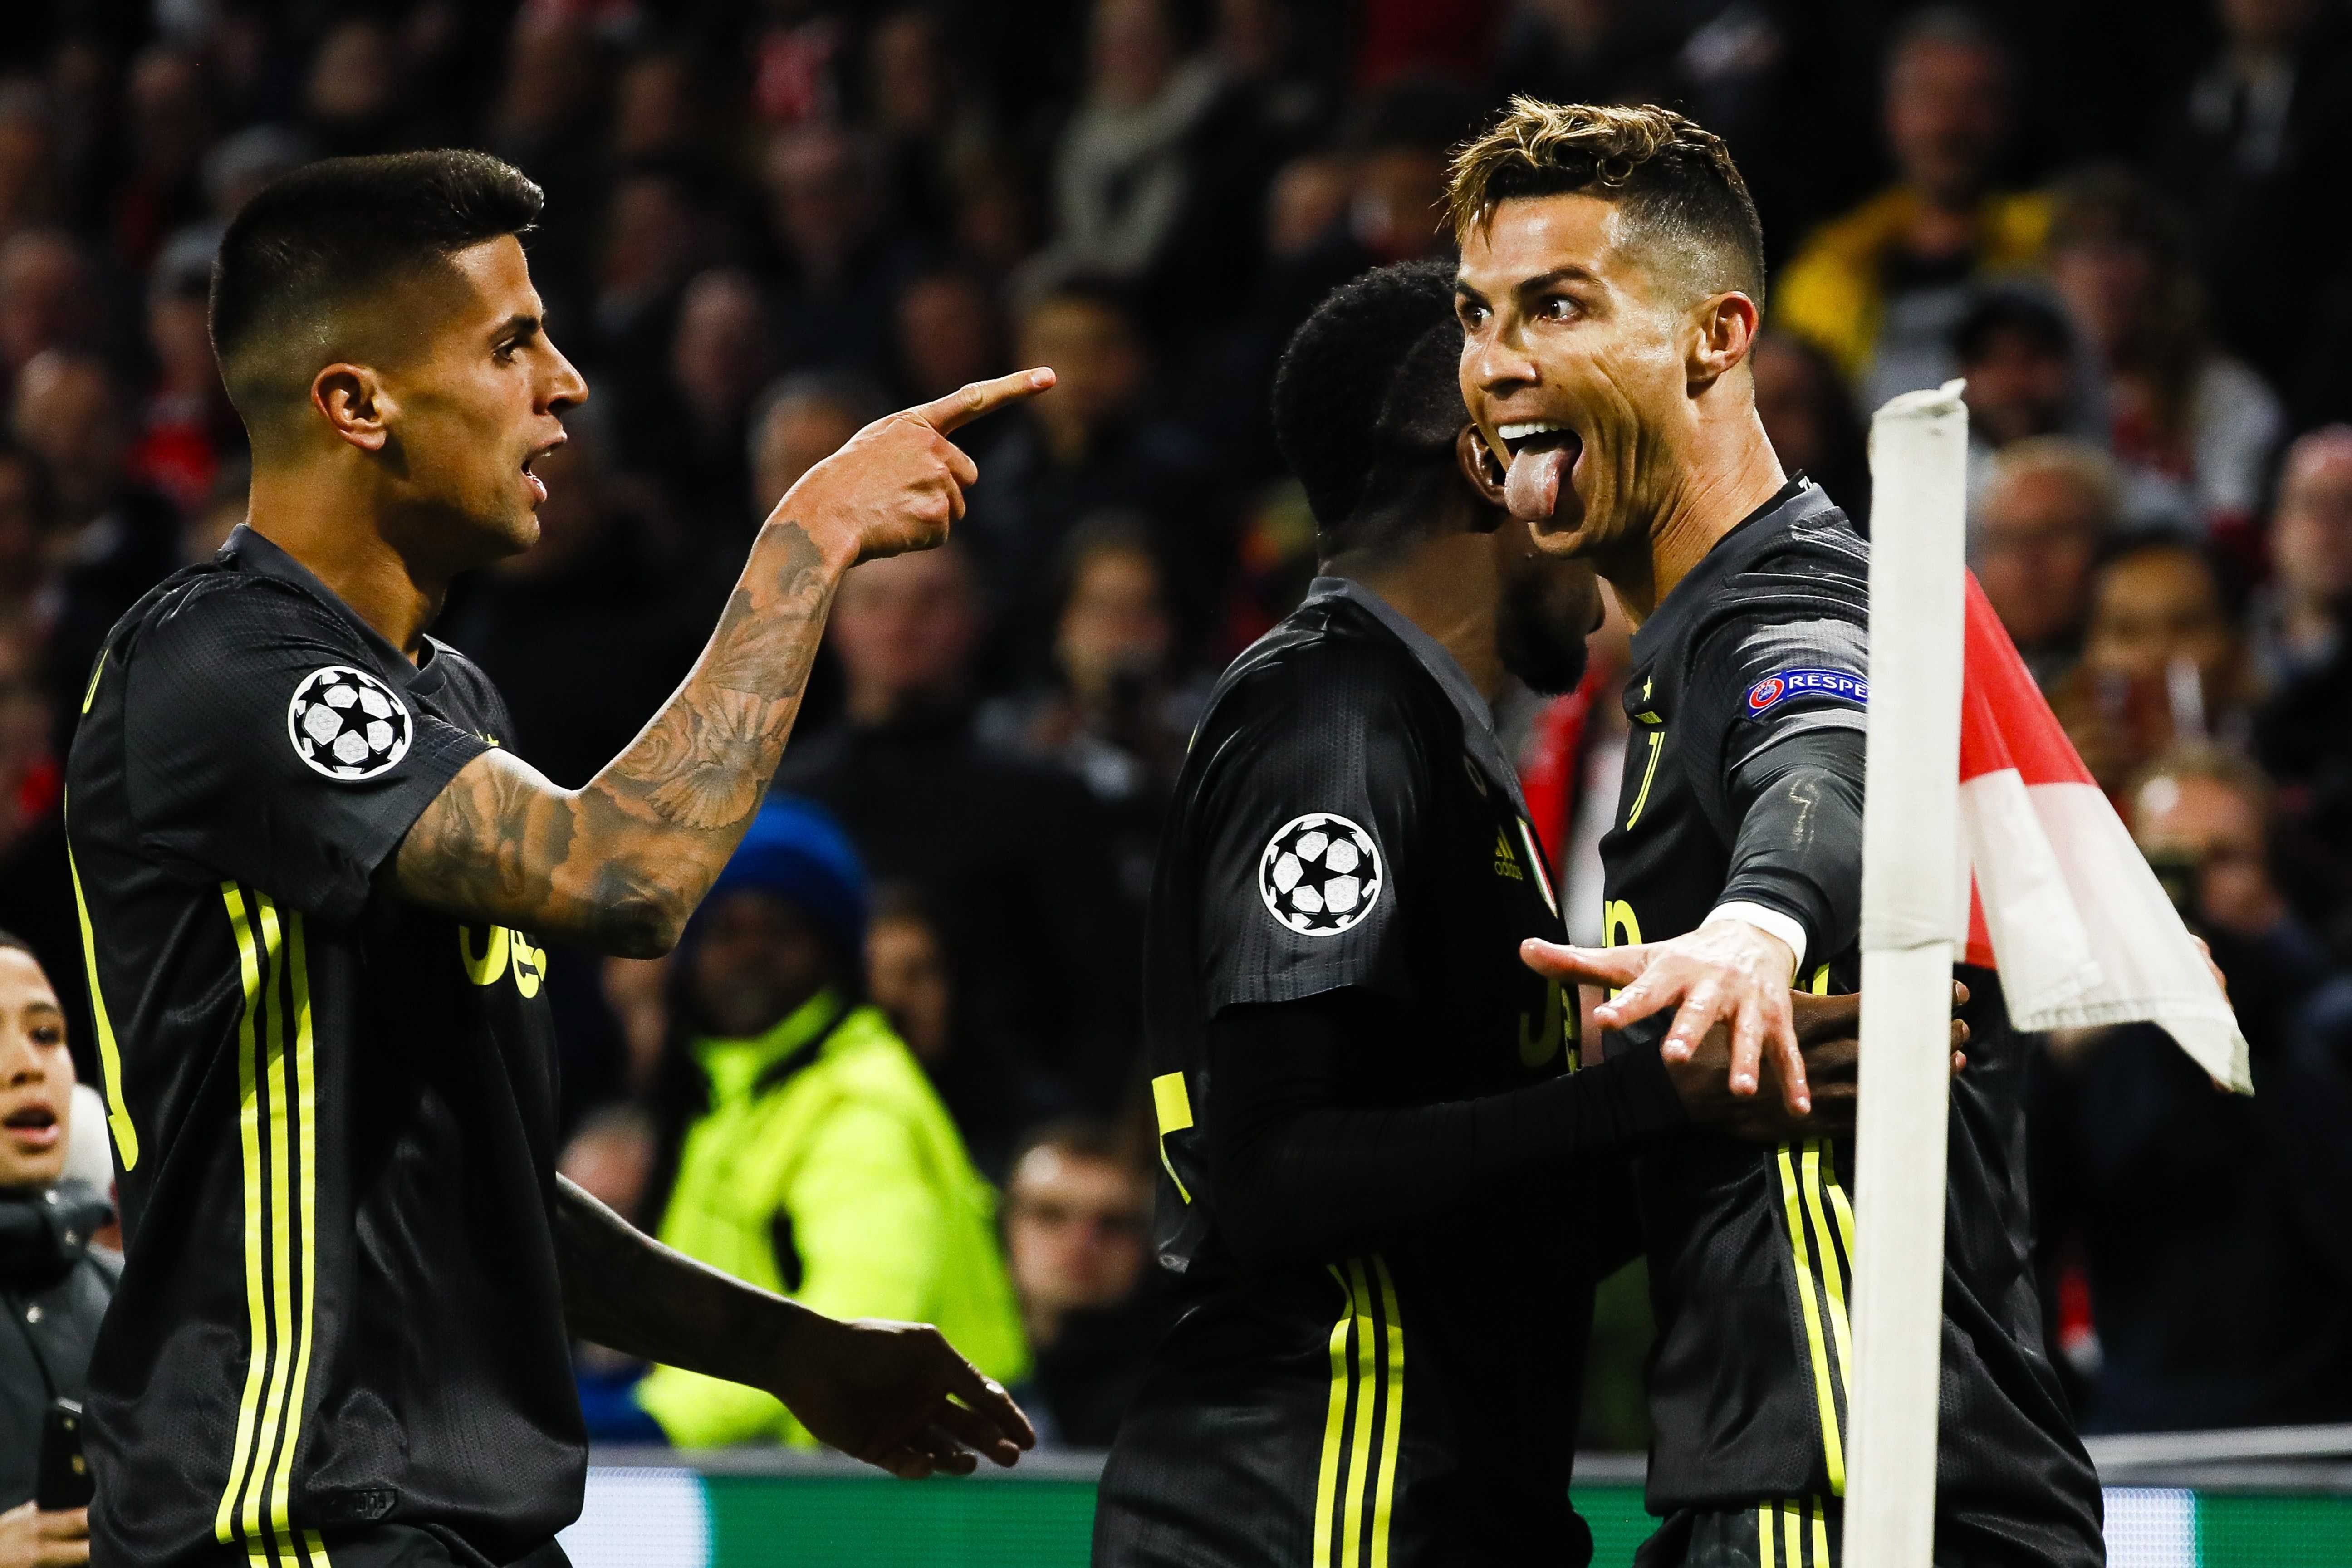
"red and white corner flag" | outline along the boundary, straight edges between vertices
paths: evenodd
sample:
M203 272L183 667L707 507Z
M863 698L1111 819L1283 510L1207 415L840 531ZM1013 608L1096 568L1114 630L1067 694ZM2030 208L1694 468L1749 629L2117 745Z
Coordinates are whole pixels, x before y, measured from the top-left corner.
M2030 1032L2144 1021L2159 1025L2213 1079L2251 1093L2247 1042L2178 912L2105 796L2082 763L1975 579L1968 579L1960 729L1958 826L1968 869L1969 906L1955 934L1970 963L1999 970L2011 1025Z

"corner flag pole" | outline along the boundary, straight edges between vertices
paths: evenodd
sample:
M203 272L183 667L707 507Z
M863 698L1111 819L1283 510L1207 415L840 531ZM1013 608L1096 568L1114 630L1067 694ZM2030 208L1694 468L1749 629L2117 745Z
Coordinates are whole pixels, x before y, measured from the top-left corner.
M1949 975L1968 891L1958 820L1958 743L1964 647L1964 513L1967 419L1958 381L1893 399L1874 416L1869 445L1873 477L1870 666L1864 842L1860 1047L1853 1340L1843 1562L1850 1568L1929 1568L1934 1530L1948 1125Z

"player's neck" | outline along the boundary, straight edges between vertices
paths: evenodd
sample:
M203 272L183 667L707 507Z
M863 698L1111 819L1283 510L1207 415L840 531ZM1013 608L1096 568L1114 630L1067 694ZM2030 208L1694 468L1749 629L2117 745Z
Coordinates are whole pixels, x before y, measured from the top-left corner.
M1617 560L1596 558L1596 566L1615 590L1633 626L1638 627L1717 543L1787 484L1786 475L1752 410L1721 431L1706 431L1648 530L1643 544Z
M422 649L425 631L439 613L448 584L446 577L424 575L386 538L381 510L373 495L347 494L349 487L314 467L256 469L251 487L247 525L293 557L353 610L359 617L415 662Z
M1491 536L1482 532L1451 531L1423 539L1378 562L1345 555L1331 559L1325 570L1360 582L1447 650L1490 703L1503 688L1506 673L1496 641L1499 593Z

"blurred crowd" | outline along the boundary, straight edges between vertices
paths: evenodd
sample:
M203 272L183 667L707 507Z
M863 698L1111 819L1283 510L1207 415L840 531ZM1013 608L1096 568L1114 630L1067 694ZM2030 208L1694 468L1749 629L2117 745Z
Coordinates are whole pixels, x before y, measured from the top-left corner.
M632 736L699 650L759 521L795 479L877 414L1022 364L1053 364L1055 391L960 435L982 473L954 543L851 573L771 807L676 956L649 963L554 953L568 1173L637 1222L711 1261L842 1313L927 1318L1030 1397L1055 1442L1102 1445L1164 1308L1148 1252L1154 1132L1135 1080L1140 920L1163 806L1213 672L1294 604L1315 570L1312 519L1271 443L1265 393L1286 336L1327 289L1372 265L1446 251L1437 207L1447 150L1509 93L1676 105L1727 137L1760 204L1774 271L1754 371L1780 456L1867 521L1864 415L1895 392L1968 378L1971 564L2084 754L2231 979L2263 1093L2220 1096L2177 1053L2126 1028L2050 1040L2038 1055L2032 1138L2049 1300L2087 1426L2116 1430L2352 1419L2352 251L2339 176L2352 148L2352 17L2323 0L2025 0L1910 11L1861 0L25 0L0 33L0 913L53 979L85 1079L92 1064L58 767L100 637L145 587L215 548L243 515L246 462L205 335L209 258L227 216L272 176L312 157L467 143L514 161L549 196L529 250L554 336L594 389L551 458L538 547L459 587L435 632L482 663L509 697L521 752L559 784L582 784ZM1580 940L1601 941L1598 853L1622 751L1623 626L1612 614L1581 691L1502 706ZM801 1436L778 1405L582 1352L583 1394L604 1436L707 1444ZM1587 1439L1638 1447L1639 1291L1612 1291Z

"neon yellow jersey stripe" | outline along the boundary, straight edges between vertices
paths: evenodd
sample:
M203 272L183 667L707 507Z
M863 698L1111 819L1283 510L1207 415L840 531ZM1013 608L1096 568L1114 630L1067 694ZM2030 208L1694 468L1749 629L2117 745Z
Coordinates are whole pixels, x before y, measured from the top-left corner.
M103 648L93 667L79 710L82 714L87 714L92 706L106 665L109 650Z
M108 1108L108 1122L123 1172L135 1167L139 1155L138 1138L124 1099L120 1051L100 981L93 930L76 861L68 846L68 853L69 878L74 893L95 1031Z
M1173 1167L1165 1144L1168 1134L1193 1127L1194 1120L1183 1073L1174 1072L1153 1078L1151 1087L1159 1135L1157 1142L1160 1162L1185 1204L1191 1205L1190 1192Z
M1817 1568L1832 1568L1824 1509L1821 1500L1815 1499L1810 1504L1813 1557Z
M239 1126L245 1198L244 1246L249 1325L248 1365L239 1411L228 1480L216 1514L215 1538L225 1544L234 1541L236 1505L249 1470L268 1356L268 1324L263 1272L263 1233L265 1222L260 1150L260 1120L255 1023L260 1002L263 969L242 894L234 882L223 882L222 892L238 952L245 1000L238 1025Z
M1822 1276L1827 1297L1828 1314L1837 1359L1839 1382L1847 1405L1851 1408L1851 1337L1843 1268L1823 1207L1822 1175L1823 1141L1817 1138L1807 1142L1801 1163L1806 1205L1822 1261Z
M1776 1508L1770 1504L1764 1504L1758 1507L1759 1554L1759 1568L1778 1568L1775 1532L1774 1529Z
M1360 1260L1349 1261L1351 1298L1356 1306L1355 1412L1349 1446L1349 1472L1344 1501L1343 1561L1350 1568L1361 1563L1364 1491L1368 1483L1373 1429L1376 1352L1370 1289Z
M1390 1533L1395 1471L1399 1455L1403 1399L1404 1345L1397 1293L1384 1258L1375 1254L1372 1261L1378 1277L1385 1318L1385 1366L1386 1405L1374 1505L1371 1568L1388 1568Z
M1328 1269L1342 1289L1344 1300L1341 1314L1332 1330L1329 1341L1331 1384L1320 1462L1313 1533L1313 1568L1333 1568L1334 1506L1339 1484L1339 1468L1344 1445L1345 1417L1350 1384L1348 1336L1356 1317L1356 1300L1353 1289L1337 1267Z
M1798 1189L1798 1181L1789 1144L1781 1144L1776 1153L1782 1190L1786 1222L1791 1245L1801 1312L1815 1382L1826 1468L1832 1492L1842 1497L1844 1479L1842 1440L1829 1364L1829 1352L1822 1327Z
M297 1150L294 1175L299 1187L299 1321L291 1385L288 1395L285 1431L272 1498L272 1517L278 1531L289 1529L290 1488L301 1427L312 1346L316 1287L317 1135L315 1038L308 980L304 922L299 911L287 915L287 959L290 975L293 1047L294 1135ZM292 1559L292 1542L288 1541L286 1556Z
M1825 1142L1822 1149L1823 1173L1829 1201L1836 1218L1841 1244L1850 1266L1854 1258L1854 1219L1851 1205L1835 1174L1833 1148Z
M1788 1568L1800 1568L1803 1562L1802 1510L1798 1503L1791 1501L1781 1505L1784 1550Z
M285 1390L290 1375L289 1352L293 1330L289 1272L292 1265L289 1182L289 1127L281 994L283 963L283 932L273 900L256 891L255 910L268 960L265 994L267 1129L269 1214L268 1275L273 1339L269 1370L256 1453L260 1468L248 1487L241 1513L247 1540L262 1535L277 1458Z

